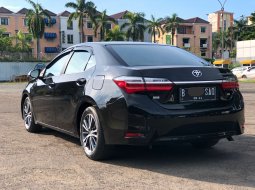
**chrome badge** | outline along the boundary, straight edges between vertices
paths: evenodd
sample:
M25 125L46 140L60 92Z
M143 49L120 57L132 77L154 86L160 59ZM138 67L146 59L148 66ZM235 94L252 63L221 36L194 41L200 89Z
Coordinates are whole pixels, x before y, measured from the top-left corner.
M193 70L192 73L193 76L197 77L197 78L202 76L202 72L199 70Z

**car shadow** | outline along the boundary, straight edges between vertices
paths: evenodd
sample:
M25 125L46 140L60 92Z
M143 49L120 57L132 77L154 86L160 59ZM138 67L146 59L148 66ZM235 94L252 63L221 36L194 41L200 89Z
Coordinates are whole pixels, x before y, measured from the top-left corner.
M140 169L167 175L189 179L214 183L221 184L242 186L249 187L255 187L255 145L255 136L247 135L243 135L233 142L228 142L227 140L223 140L213 148L205 150L193 148L190 144L172 144L156 146L151 149L139 147L118 147L115 151L113 159L104 162L108 164Z
M60 138L75 144L79 146L81 145L79 138L76 138L74 137L60 132L49 128L45 128L43 127L40 133L41 135L45 135L54 136L58 138Z
M191 145L182 143L174 143L154 146L150 149L146 147L124 146L117 146L115 147L111 158L102 162L107 164L132 168L149 171L162 174L183 178L220 184L241 186L250 187L255 187L255 145L255 135L241 135L243 136L236 137L234 142L229 142L223 138L215 147L208 149L194 149ZM77 145L80 146L80 142L77 138L49 129L44 128L40 134L45 135L52 135L56 137L61 138Z

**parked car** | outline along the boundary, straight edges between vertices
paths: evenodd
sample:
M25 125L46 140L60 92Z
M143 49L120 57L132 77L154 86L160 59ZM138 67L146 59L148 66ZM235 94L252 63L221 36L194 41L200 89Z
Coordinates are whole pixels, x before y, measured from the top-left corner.
M158 143L173 141L190 142L194 147L207 148L215 145L220 139L225 138L232 140L232 136L242 134L244 130L244 105L243 98L240 92L237 79L228 69L216 68L204 60L186 51L176 47L148 43L112 42L88 43L76 45L65 50L42 70L33 70L30 74L31 80L23 91L21 102L21 110L26 130L30 132L38 132L43 127L48 127L79 138L86 154L90 159L97 160L105 158L112 149L113 145L151 145Z
M250 68L251 67L237 67L231 70L234 75L236 75L237 78L242 78L243 74L243 72Z
M250 67L249 69L245 70L242 74L242 78L255 79L255 67Z

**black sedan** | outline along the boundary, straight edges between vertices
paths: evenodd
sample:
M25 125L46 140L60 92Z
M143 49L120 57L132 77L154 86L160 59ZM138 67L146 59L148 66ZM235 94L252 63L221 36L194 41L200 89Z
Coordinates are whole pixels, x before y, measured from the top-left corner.
M228 69L216 68L204 60L177 47L147 43L109 43L104 42L100 43L87 43L76 45L65 50L43 69L36 69L29 73L30 81L23 92L21 102L21 109L26 129L30 132L38 132L43 127L51 128L79 138L86 154L90 159L98 160L105 158L114 145L142 145L146 146L169 141L188 142L199 148L207 148L213 146L222 138L233 140L232 136L242 134L244 130L244 104L237 79Z

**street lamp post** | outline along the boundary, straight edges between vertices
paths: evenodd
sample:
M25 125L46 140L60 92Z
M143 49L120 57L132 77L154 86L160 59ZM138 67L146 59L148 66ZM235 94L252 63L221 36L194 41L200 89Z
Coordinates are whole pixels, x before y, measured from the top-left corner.
M224 7L226 3L227 0L224 0L223 4L220 0L217 1L220 3L221 7L221 14L222 24L221 31L222 35L221 33L222 40L221 38L222 41L221 46L222 44L221 49L221 57L223 60L224 56L223 58L224 54L223 55L224 51Z

